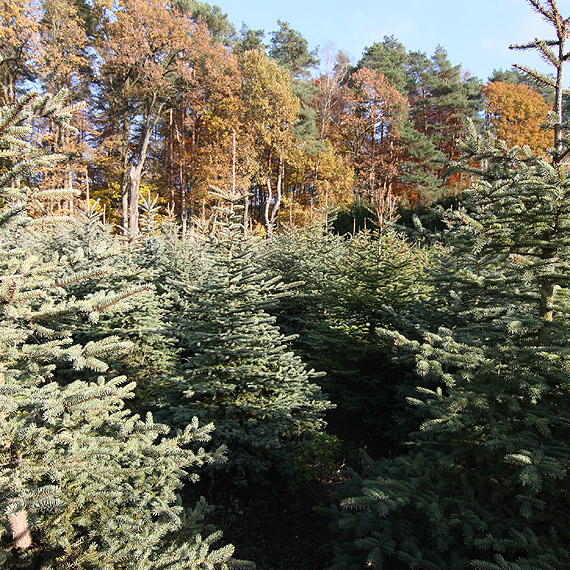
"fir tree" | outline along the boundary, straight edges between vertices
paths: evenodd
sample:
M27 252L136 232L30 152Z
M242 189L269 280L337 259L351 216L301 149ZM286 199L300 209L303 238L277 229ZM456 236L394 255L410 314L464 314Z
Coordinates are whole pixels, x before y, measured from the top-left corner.
M29 96L18 104L0 108L0 151L5 167L0 179L3 207L0 214L0 422L2 466L0 472L3 523L0 529L0 564L7 568L151 569L228 568L234 547L210 548L220 533L209 533L201 522L206 506L201 500L191 509L183 508L178 492L184 479L196 480L199 466L221 459L222 449L211 454L196 446L210 439L213 425L199 426L196 419L174 437L167 437L168 427L154 422L150 414L144 420L125 409L125 400L133 395L134 384L124 377L104 378L91 382L77 379L61 381L60 368L72 362L78 378L86 368L105 373L105 357L129 350L132 344L113 337L75 344L68 328L71 314L95 320L141 289L114 291L103 290L80 299L68 294L67 287L96 275L89 271L73 272L69 258L54 256L37 241L33 251L33 229L50 227L56 220L46 218L31 220L26 214L35 201L45 196L28 186L40 168L49 166L56 158L36 149L33 143L33 121L39 116L53 121L61 128L67 128L72 109L64 107L62 96Z
M80 298L110 289L120 291L139 288L144 293L127 297L115 310L100 315L96 322L71 320L68 324L74 341L81 344L109 336L115 336L133 343L133 349L107 362L114 373L124 374L137 381L139 395L157 374L164 375L175 368L176 354L171 336L167 334L166 315L169 308L164 292L160 287L163 276L160 271L160 259L162 252L155 245L159 242L153 238L155 210L143 211L141 217L141 236L129 242L120 241L113 235L110 227L102 223L97 203L80 209L74 218L57 232L44 233L40 237L42 246L60 256L66 256L71 262L62 269L62 278L69 270L75 273L88 272L93 276L88 280L76 280L67 287L68 294Z
M407 373L400 362L396 368L392 365L390 344L377 332L384 327L396 326L430 295L430 285L425 282L425 271L431 262L431 254L427 249L405 239L392 229L386 229L384 233L365 231L342 237L317 227L307 230L293 230L275 238L267 263L272 270L283 276L286 283L302 283L272 311L285 332L299 334L294 343L296 351L309 365L326 372L322 385L338 408L330 415L332 426L339 434L352 439L356 436L368 445L379 446L386 443L368 435L380 433L394 437L392 414L395 393L403 375Z
M172 425L185 425L194 414L203 421L216 423L216 440L232 448L228 463L219 467L231 471L234 482L264 478L277 467L285 474L291 466L290 459L297 442L322 429L324 412L331 406L312 379L316 376L287 346L291 338L281 334L268 310L287 290L278 278L269 279L260 267L262 241L244 236L243 228L236 214L238 210L236 197L226 195L227 205L218 209L211 232L199 249L200 273L195 280L181 273L176 276L172 289L180 307L176 322L183 350L181 354L184 363L179 378L166 387L163 417Z
M353 568L365 565L391 568L553 570L570 566L569 536L567 528L570 457L568 342L568 307L570 223L568 168L564 161L568 147L559 103L551 117L555 133L550 161L533 156L528 148L509 148L491 136L478 136L472 128L465 142L463 161L456 165L476 177L466 194L461 211L448 212L450 252L437 279L447 296L445 326L423 330L423 342L413 341L400 334L385 332L399 347L415 355L417 371L423 381L413 402L430 416L414 436L412 450L394 461L369 461L365 477L354 477L344 492L341 536L333 569ZM554 27L557 39L550 41L537 40L523 47L536 47L555 67L558 76L554 80L533 72L556 88L560 104L563 72L570 21L562 19L555 2L528 1Z

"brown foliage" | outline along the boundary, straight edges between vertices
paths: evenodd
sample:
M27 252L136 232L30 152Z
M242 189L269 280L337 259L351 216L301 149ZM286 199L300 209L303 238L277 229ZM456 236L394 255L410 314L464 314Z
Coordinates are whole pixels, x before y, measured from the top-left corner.
M372 202L380 204L388 194L392 195L399 175L399 167L404 157L405 151L399 139L402 122L406 120L409 110L406 98L389 84L386 78L382 73L364 67L354 74L351 81L351 89L346 98L341 122L341 126L346 147L353 159L362 189L368 194Z

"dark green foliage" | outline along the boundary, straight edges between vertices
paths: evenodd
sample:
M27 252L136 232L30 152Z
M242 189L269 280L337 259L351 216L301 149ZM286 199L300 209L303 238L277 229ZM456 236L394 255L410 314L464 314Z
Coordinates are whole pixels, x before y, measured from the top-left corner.
M461 67L451 64L444 49L439 45L431 59L423 52L409 52L392 35L368 48L357 66L371 68L384 74L391 85L407 97L410 107L409 120L403 124L399 135L406 154L402 160L401 194L406 195L413 206L428 203L444 195L446 187L456 190L457 179L444 179L444 160L456 158L458 138L466 118L476 119L482 107L482 84L477 78L462 76Z
M302 281L302 285L295 289L292 296L284 300L275 311L284 330L299 333L295 346L304 359L317 369L328 372L323 384L338 409L331 415L331 428L339 435L375 445L382 439L398 439L397 430L388 431L394 424L392 417L395 392L407 372L403 363L393 366L391 346L377 331L386 326L400 328L405 325L407 314L430 295L430 287L425 284L424 271L430 260L429 250L410 244L390 230L382 236L369 232L361 232L350 238L324 233L321 228L310 231L291 232L276 238L272 254L268 259L270 266L288 282Z
M396 40L395 36L384 36L383 41L375 43L371 46L366 48L361 59L358 64L358 67L367 67L383 73L391 85L401 93L407 95L411 87L406 68L407 66L408 55L405 46Z
M229 20L227 14L223 12L219 6L196 0L174 0L172 4L183 14L189 14L194 21L199 21L206 24L213 38L228 45L234 42L236 32L234 26Z
M405 149L406 155L401 167L402 174L400 180L402 185L407 191L399 205L408 207L410 203L405 203L407 195L414 199L414 203L431 204L443 194L443 179L437 174L445 160L445 155L437 148L434 140L425 133L413 126L412 122L407 122L402 126L401 141Z
M337 543L335 561L330 570L367 567L400 569L417 568L433 570L479 568L530 570L536 568L552 570L567 567L569 559L566 544L567 534L544 511L534 530L518 509L520 502L508 500L510 485L517 480L513 464L509 478L497 479L496 467L506 464L498 453L484 461L481 456L467 466L461 453L457 456L430 450L404 455L392 461L372 462L369 458L365 478L354 476L344 490L345 497L340 504L344 511L337 515L341 522L340 539ZM494 465L493 476L476 476L487 471ZM516 492L513 488L512 499Z
M448 58L446 50L439 46L432 57L433 66L431 72L424 79L425 84L424 89L430 94L422 101L418 101L418 110L415 118L416 126L431 137L438 149L446 153L449 158L455 158L449 147L453 142L453 146L461 132L466 119L477 119L477 114L482 108L481 81L474 77L462 77L461 67L452 65Z
M309 80L293 79L292 86L294 95L299 98L301 104L300 108L298 121L294 128L294 133L299 143L307 153L313 154L324 149L323 143L317 140L318 136L318 131L316 122L317 116L315 110L311 108L311 103L316 93L316 89Z
M316 435L311 439L303 442L296 457L294 459L294 463L302 478L307 481L328 481L336 476L339 471L342 457L341 441L338 437L325 433L314 434ZM296 487L293 483L292 488Z
M265 32L260 29L255 30L250 28L245 24L243 24L240 30L238 39L235 45L235 49L240 52L244 52L261 48L265 49L265 45L263 42L265 36Z
M509 150L489 137L479 137L472 128L464 147L463 168L479 177L465 193L463 209L448 212L450 228L447 238L454 248L441 258L441 270L435 279L445 299L439 330L424 326L421 342L386 331L400 349L415 355L417 372L422 379L416 396L408 400L428 414L421 431L413 436L413 451L393 461L372 462L365 478L355 478L345 490L342 505L348 510L339 515L341 532L334 569L351 568L369 563L392 568L471 568L556 569L570 566L567 525L570 457L570 423L568 419L570 377L567 366L570 215L567 170L515 148Z
M311 69L317 66L319 62L316 51L309 51L307 40L298 32L292 29L287 22L278 20L279 30L271 33L272 38L270 42L269 55L273 58L281 65L288 69L292 78L307 79Z
M360 231L369 229L375 227L376 217L372 210L372 205L359 198L351 203L350 206L341 208L335 215L334 219L331 223L332 230L340 235L355 234Z
M339 538L334 569L370 566L394 568L552 570L570 567L568 519L570 482L570 375L567 363L569 338L570 220L568 167L562 162L568 145L562 134L561 82L557 83L557 107L552 115L555 146L550 161L533 156L528 148L508 148L490 136L478 137L472 124L463 147L462 161L453 165L474 176L460 209L448 211L450 252L441 258L441 270L434 278L442 293L440 326L423 325L421 341L386 329L385 334L404 352L415 355L420 385L409 401L427 414L419 432L412 435L411 451L393 461L370 462L364 477L354 477L343 492L342 512L338 512ZM563 20L554 3L530 2L553 26L559 39L547 44L538 40L527 45L549 53L560 77L567 55L564 47L570 20ZM560 53L547 52L559 43Z
M305 148L306 152L313 153L323 149L322 144L317 141L316 111L310 106L316 91L309 78L311 69L317 66L319 62L316 50L309 52L307 40L298 32L290 28L289 24L278 20L279 30L271 33L271 39L268 54L282 66L288 70L292 79L292 86L294 95L299 98L301 105L298 122L294 130L295 134L299 141ZM258 31L247 30L248 34L248 43L257 43L257 38L262 39Z

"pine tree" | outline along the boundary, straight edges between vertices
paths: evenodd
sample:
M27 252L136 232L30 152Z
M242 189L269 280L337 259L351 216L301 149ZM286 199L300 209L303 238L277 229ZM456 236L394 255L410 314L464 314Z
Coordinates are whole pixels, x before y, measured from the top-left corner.
M463 160L455 166L475 176L460 209L448 213L450 253L443 260L437 280L446 296L444 325L423 329L423 341L413 341L398 333L385 331L402 350L415 355L417 371L422 383L411 402L429 414L420 433L414 434L411 451L395 460L369 461L366 475L354 478L345 490L335 569L371 566L395 568L553 570L570 566L569 535L567 528L570 457L568 338L570 218L568 168L564 161L568 150L560 104L551 116L555 134L550 161L533 155L527 147L510 149L489 135L479 137L472 127L465 141ZM533 73L556 88L560 101L570 19L563 20L555 2L528 1L554 28L557 39L520 46L538 48L556 68L556 79Z
M182 347L181 359L184 363L180 376L166 387L163 417L172 425L184 425L194 415L206 422L216 422L215 440L231 448L228 463L218 467L231 473L234 483L264 479L277 468L284 474L289 471L296 443L325 427L324 412L331 406L312 379L316 376L288 347L291 338L282 335L268 311L287 290L278 278L269 278L260 268L263 241L244 236L236 196L221 194L227 205L219 208L211 231L199 249L200 274L195 278L181 272L173 278L172 290L180 305L176 323Z
M43 195L26 184L56 159L33 146L33 122L39 117L47 118L66 129L73 109L64 107L63 94L54 97L30 95L17 104L0 108L0 152L4 168L0 180L3 207L0 214L0 427L1 440L0 499L3 522L0 528L0 564L6 568L150 569L229 568L233 547L210 548L220 533L209 533L201 521L207 505L201 500L192 508L183 508L178 492L184 479L195 480L202 465L221 459L222 449L208 453L196 445L209 440L213 425L199 426L196 419L174 437L167 437L168 427L154 422L150 413L144 420L125 409L125 400L133 396L134 383L124 377L104 378L106 357L129 350L132 345L115 337L75 344L67 326L72 315L94 321L140 290L100 291L80 299L68 294L67 286L94 277L90 271L74 272L70 261L43 248L33 232L46 231L58 221L50 218L31 219L26 213ZM76 371L76 379L61 381L60 370L71 362ZM100 378L93 383L78 379L86 369L98 370Z

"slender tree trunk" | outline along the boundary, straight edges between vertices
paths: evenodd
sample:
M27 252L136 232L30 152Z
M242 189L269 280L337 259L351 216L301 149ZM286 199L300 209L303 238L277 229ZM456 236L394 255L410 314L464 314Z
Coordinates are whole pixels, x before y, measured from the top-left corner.
M235 130L232 133L232 193L236 193L236 135Z
M284 169L284 162L283 157L281 154L279 161L277 181L275 188L276 192L274 201L271 179L270 175L267 178L267 188L268 192L264 210L264 220L268 237L271 237L281 204L282 200L282 188Z
M121 182L121 222L124 235L128 234L129 222L129 153L130 131L131 125L130 120L127 116L124 121L123 126L123 141L122 156L123 164Z
M176 200L175 195L174 172L174 153L175 131L174 118L173 113L175 112L171 108L169 112L168 135L168 182L170 201L169 207L174 213Z
M85 169L85 175L86 203L89 210L90 207L90 186L89 177L88 166L86 166Z
M560 22L556 24L558 39L558 54L559 62L557 66L554 111L556 117L554 146L555 150L553 160L559 172L559 176L562 176L561 170L564 157L563 124L564 66L568 56L565 52L566 39L569 29L569 22L563 21L559 13L558 14ZM554 321L554 280L549 277L542 277L539 282L539 313L546 324ZM552 247L544 247L541 256L545 263L545 270L552 274L556 273L556 264L557 260L556 249ZM540 333L544 338L547 334L547 327ZM555 4L552 8L558 13ZM555 236L549 236L551 239Z
M564 149L563 136L563 95L564 93L563 82L565 54L565 39L564 34L566 30L565 28L562 34L559 31L559 57L560 63L557 67L557 73L555 95L555 111L557 119L555 127L555 162L558 166L561 161Z
M7 517L8 525L15 547L22 550L26 549L31 547L32 543L31 533L26 509L14 512L8 512ZM5 384L4 372L0 370L0 385ZM17 466L21 463L21 456L18 455L16 462ZM11 443L8 443L8 447L10 447Z
M180 196L181 212L180 212L182 228L182 236L184 240L188 230L187 225L187 219L188 215L187 208L187 194L186 151L186 109L184 96L182 96L181 109L180 138L179 149L179 178Z
M130 189L128 217L128 228L130 237L135 237L138 233L139 228L138 225L138 204L140 192L140 185L142 174L142 165L140 163L136 165L131 165L129 173L130 179Z
M158 121L163 107L162 103L158 105L156 112L153 112L158 94L154 94L148 110L143 133L143 138L136 165L132 164L129 171L130 181L129 228L129 233L132 238L139 234L139 227L138 222L139 216L138 207L140 192L140 186L143 170L147 156L150 139L153 131Z

